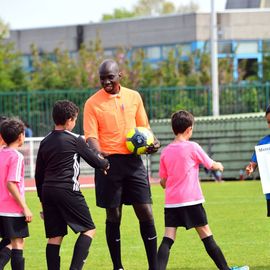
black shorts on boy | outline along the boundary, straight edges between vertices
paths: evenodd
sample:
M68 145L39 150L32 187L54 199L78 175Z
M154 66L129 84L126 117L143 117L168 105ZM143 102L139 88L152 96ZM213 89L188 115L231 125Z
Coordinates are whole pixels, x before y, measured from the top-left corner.
M165 217L165 227L185 227L187 230L192 228L204 226L208 224L206 213L204 208L202 204L198 204L196 205L186 206L174 208L166 208L164 209Z
M106 157L109 161L110 167L106 175L102 172L98 170L95 170L96 200L97 206L104 208L114 208L118 207L122 204L130 205L139 204L152 204L150 186L146 169L140 156L138 156L131 154L114 154Z
M92 220L90 212L84 197L80 191L73 191L66 189L50 187L43 187L42 194L43 213L46 218L44 220L46 236L48 238L52 238L58 236L65 236L67 233L67 226L69 226L75 233L88 231L96 228Z

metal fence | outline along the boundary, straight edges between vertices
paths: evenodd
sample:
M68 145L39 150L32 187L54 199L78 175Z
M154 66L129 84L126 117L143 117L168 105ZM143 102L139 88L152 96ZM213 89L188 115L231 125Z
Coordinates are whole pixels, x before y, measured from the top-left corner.
M96 91L95 89L88 90L50 90L22 92L0 92L0 115L17 116L27 122L31 127L35 136L45 136L53 126L51 114L52 107L56 100L64 99L68 99L79 105L81 112L74 131L81 134L83 133L82 122L82 114L83 106L88 97ZM212 94L210 88L206 87L163 87L139 89L144 101L147 112L150 119L160 119L169 118L174 111L181 109L185 109L190 111L196 116L205 116L212 115ZM230 114L258 112L263 112L270 101L269 93L270 87L269 83L246 84L220 85L220 97L219 101L220 107L220 115Z
M33 137L31 138L27 138L26 137L24 145L18 150L24 155L25 171L25 178L34 179L36 160L39 147L40 143L43 138L44 137ZM80 175L83 176L94 176L94 169L89 165L81 158L80 161ZM149 158L148 161L146 155L142 155L142 158L145 166L149 168L150 172L151 170L151 162Z
M25 169L25 177L33 179L34 177L35 171L35 167L37 154L41 140L44 138L42 137L34 137L30 138L26 138L24 145L18 150L24 155ZM80 165L80 175L85 175L89 176L89 175L93 176L94 174L94 169L90 166L82 159L81 158Z

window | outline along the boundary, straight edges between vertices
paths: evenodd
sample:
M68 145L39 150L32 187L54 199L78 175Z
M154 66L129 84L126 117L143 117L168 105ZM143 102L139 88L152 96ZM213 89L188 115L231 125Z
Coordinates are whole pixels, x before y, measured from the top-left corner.
M144 52L142 48L133 48L131 51L131 58L132 62L137 61L135 60L139 57L140 59L143 54L144 57Z
M107 57L113 57L114 55L114 54L113 50L111 50L105 49L104 52L104 56Z
M258 53L258 43L256 42L238 42L237 48L236 49L236 53L239 54L245 54L254 53Z
M160 59L161 57L161 48L158 46L152 46L154 47L149 47L145 48L146 56L145 54L146 58L147 59Z
M22 65L24 69L30 71L32 68L32 63L33 65L32 61L32 57L28 55L24 55L23 57L22 55Z
M232 52L232 43L230 42L219 42L218 45L218 53L221 54L231 54Z
M191 48L190 44L182 44L178 46L178 51L181 57L182 56L189 56L191 52Z
M69 54L71 59L76 60L78 60L79 56L79 53L76 51L71 52Z
M270 40L264 40L263 43L262 47L264 47L262 49L264 53L270 53Z
M175 56L175 46L162 46L162 55L164 59L167 59L170 52L173 51Z

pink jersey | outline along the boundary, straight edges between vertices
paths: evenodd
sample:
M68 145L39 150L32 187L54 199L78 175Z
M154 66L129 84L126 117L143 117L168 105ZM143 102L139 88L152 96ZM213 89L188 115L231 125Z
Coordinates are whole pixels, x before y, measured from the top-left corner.
M212 168L213 161L196 142L188 141L182 141L180 142L174 142L165 147L161 153L159 173L160 177L167 179L165 193L165 208L171 208L199 204L205 201L203 196L199 179L199 165L201 164L208 169Z
M24 160L23 155L19 152L17 150L5 147L5 148L0 149L0 216L12 216L14 217L23 216L23 210L10 193L7 187L8 181L16 182L17 186L22 197L24 198Z

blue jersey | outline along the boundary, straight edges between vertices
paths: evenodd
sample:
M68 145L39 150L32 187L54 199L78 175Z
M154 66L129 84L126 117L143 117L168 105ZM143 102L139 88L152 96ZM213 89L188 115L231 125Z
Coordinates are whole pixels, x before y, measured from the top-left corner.
M266 135L268 136L263 137L258 143L257 145L261 145L270 144L270 135ZM257 163L256 151L255 153L255 150L252 156L251 161ZM266 193L268 194L265 194L266 199L269 200L270 200L270 193Z
M257 145L261 145L270 144L270 135L266 135L268 136L263 137L258 143ZM251 158L251 161L257 163L257 159L255 151L254 152Z

